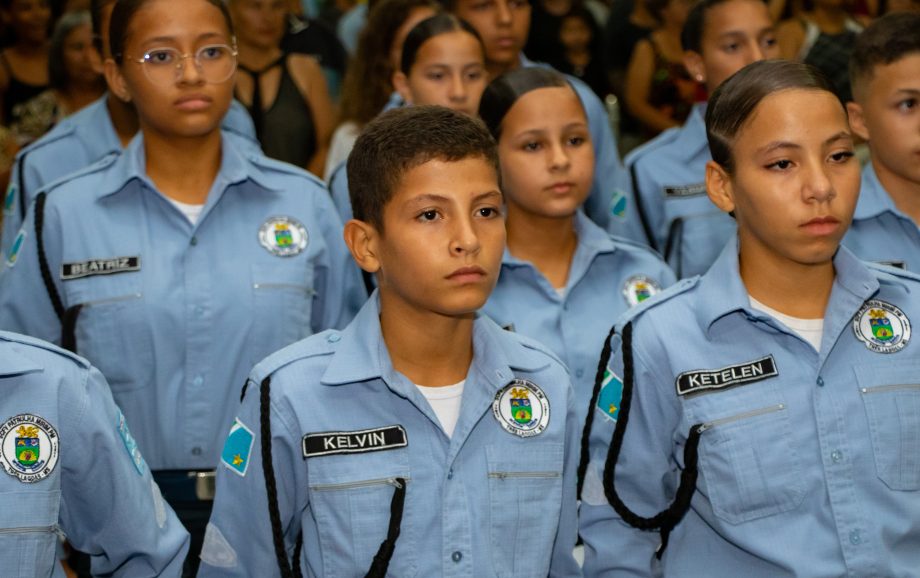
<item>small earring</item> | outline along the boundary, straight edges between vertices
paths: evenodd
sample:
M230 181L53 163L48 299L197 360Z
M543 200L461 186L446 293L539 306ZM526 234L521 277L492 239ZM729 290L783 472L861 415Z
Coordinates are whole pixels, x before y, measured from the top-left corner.
M703 82L703 75L701 74L697 74L695 77L696 81L699 82Z

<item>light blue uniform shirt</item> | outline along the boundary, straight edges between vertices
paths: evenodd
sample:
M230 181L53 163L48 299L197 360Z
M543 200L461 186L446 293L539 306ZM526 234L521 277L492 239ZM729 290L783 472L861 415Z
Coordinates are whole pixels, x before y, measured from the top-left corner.
M55 551L60 537L65 537L74 547L91 555L93 575L131 578L180 576L188 548L188 535L169 506L162 499L101 374L83 360L49 344L20 335L0 331L0 442L3 448L0 473L0 574L7 578L44 577L65 578Z
M834 259L836 276L825 314L820 352L773 317L752 308L738 269L737 243L733 239L703 278L685 280L621 318L609 369L618 377L625 375L621 336L624 322L631 322L634 381L631 410L615 475L617 493L632 511L646 518L664 509L673 499L684 462L684 448L691 426L705 424L699 439L699 480L688 512L674 530L660 565L665 576L756 577L915 577L920 566L920 354L918 336L908 337L906 327L920 319L920 278L889 268L870 268L842 247ZM604 498L600 477L615 424L597 409L590 439L591 462L582 495L581 532L586 547L585 576L651 576L659 535L627 527ZM620 386L614 378L607 387Z
M566 75L567 79L579 97L585 109L595 155L595 171L591 192L583 207L586 213L593 221L614 234L647 246L648 241L635 206L629 176L621 163L617 146L604 105L592 90L579 79ZM345 222L352 217L348 189L346 163L341 163L329 178L329 188L340 215ZM548 65L529 61L521 54L522 67L548 67ZM383 111L401 104L392 98Z
M660 252L680 279L704 273L715 260L736 229L736 221L712 204L707 195L705 184L705 165L711 158L706 135L705 103L695 105L684 126L667 130L651 141L627 155L625 162L631 175L639 214L652 238L652 246Z
M589 404L601 348L610 328L619 316L630 307L674 283L674 275L665 263L649 249L610 236L579 211L575 223L578 243L570 268L567 283L561 295L530 262L517 259L506 250L498 283L483 311L500 325L539 341L559 356L568 367L575 388L579 421L583 421Z
M466 380L459 418L451 438L446 437L433 410L417 387L394 369L380 330L378 301L375 293L347 329L319 334L285 349L259 364L253 372L217 476L217 495L203 550L200 576L279 576L269 519L260 438L260 382L270 375L272 454L284 538L289 558L296 539L303 532L303 576L364 576L387 533L396 478L407 480L401 529L387 573L388 577L581 576L572 554L576 539L575 473L580 425L576 421L572 388L561 362L538 344L501 329L485 316L474 321L474 357ZM510 391L515 378L528 380L544 393L548 411L543 432L526 438L510 432L492 413L497 394ZM363 451L360 431L402 427L404 446L389 442ZM324 456L313 449L305 460L308 439L318 443L316 433L322 433ZM502 404L508 403L507 395L499 395ZM531 396L535 413L539 403Z
M5 257L21 226L23 218L30 203L41 190L54 181L93 164L107 155L120 153L123 148L116 132L106 104L110 95L106 94L88 106L65 119L45 135L18 153L13 168L4 203L4 222L1 249ZM252 141L254 147L260 147L255 138L254 125L245 108L234 100L222 124L223 129Z
M920 272L920 230L912 218L897 209L894 202L879 181L871 162L863 169L860 193L852 223L842 243L861 259L903 268L916 273Z
M231 423L240 388L253 365L272 352L322 329L345 326L366 298L363 285L342 239L342 227L322 185L306 172L237 146L238 138L224 135L222 164L196 226L159 192L145 174L143 134L137 136L122 155L112 157L51 187L44 212L44 244L51 276L67 310L80 305L75 325L76 350L103 371L153 470L215 468L226 426ZM33 202L15 263L0 274L0 326L53 341L60 341L62 327L43 284L38 262Z

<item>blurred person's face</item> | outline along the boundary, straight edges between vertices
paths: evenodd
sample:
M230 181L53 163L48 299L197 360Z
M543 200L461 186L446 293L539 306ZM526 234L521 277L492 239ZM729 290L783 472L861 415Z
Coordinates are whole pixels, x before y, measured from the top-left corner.
M237 36L241 44L248 44L263 48L278 47L285 33L288 8L287 0L233 0L229 4L231 14L236 30Z
M660 12L662 23L678 27L682 27L686 21L690 10L695 2L695 0L670 0L663 10Z
M510 70L518 65L521 52L527 40L531 17L531 6L528 0L456 0L454 12L457 16L469 22L482 38L486 51L486 59L490 66Z
M46 0L13 0L4 12L4 19L9 28L15 31L17 38L20 42L33 43L44 43L48 37L51 14L50 7Z
M560 41L565 48L571 50L582 50L587 48L592 39L592 32L588 25L581 17L575 16L571 16L563 19L560 29Z
M100 65L97 54L92 44L92 31L89 23L77 27L70 31L63 43L62 55L70 83L89 84L95 82L100 78Z

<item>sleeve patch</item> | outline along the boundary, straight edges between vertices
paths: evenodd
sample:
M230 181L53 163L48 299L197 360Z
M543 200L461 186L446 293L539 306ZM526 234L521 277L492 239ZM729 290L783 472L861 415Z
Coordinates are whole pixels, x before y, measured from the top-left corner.
M254 435L250 429L242 423L243 422L237 417L230 429L230 431L221 454L221 462L230 470L241 476L245 476L248 469L252 449L254 441Z
M597 403L597 409L600 410L604 417L612 421L617 421L623 390L623 385L622 380L608 369L604 373L601 391Z

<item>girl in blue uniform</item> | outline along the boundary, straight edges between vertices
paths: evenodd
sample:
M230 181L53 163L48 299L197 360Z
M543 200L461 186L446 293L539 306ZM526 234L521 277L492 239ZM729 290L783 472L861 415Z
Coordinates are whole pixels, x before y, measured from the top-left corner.
M499 282L483 310L499 324L544 343L566 363L572 375L580 420L586 412L598 358L597 351L611 323L624 311L674 282L670 269L650 250L611 236L587 218L580 208L590 192L594 176L594 158L586 113L577 94L561 74L544 68L523 68L496 79L485 89L479 113L498 142L503 190L507 207L507 243Z
M589 416L590 456L582 492L581 533L586 546L585 575L752 577L909 576L920 566L920 470L913 441L920 430L920 408L920 349L911 336L911 322L920 316L917 276L864 264L839 244L852 218L859 190L860 171L845 109L828 81L812 67L787 61L764 61L747 66L714 92L705 119L712 160L707 164L706 187L713 204L737 218L738 232L703 278L686 280L620 319L600 363L613 377L593 395L622 391L616 424Z
M321 329L344 326L363 301L364 291L342 241L342 227L322 186L300 169L265 158L245 141L221 130L220 123L231 103L236 59L235 41L225 5L217 0L119 0L110 19L111 59L105 67L114 96L134 103L142 130L123 152L62 181L37 198L14 245L0 285L0 326L62 344L91 360L106 377L165 496L194 535L190 559L195 560L208 514L222 431L231 423L240 389L251 366L271 352Z

